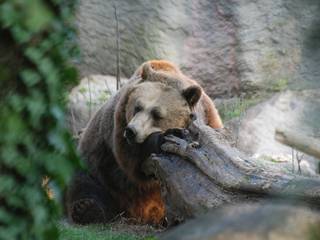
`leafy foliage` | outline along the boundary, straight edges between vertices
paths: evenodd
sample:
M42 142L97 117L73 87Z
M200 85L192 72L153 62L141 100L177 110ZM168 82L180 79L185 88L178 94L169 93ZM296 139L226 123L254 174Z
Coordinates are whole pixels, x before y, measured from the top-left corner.
M75 3L71 0L6 0L0 2L0 53L0 79L1 83L0 96L0 224L0 239L57 239L59 234L55 221L62 211L61 206L62 191L72 174L74 169L79 163L70 135L65 127L64 114L64 97L67 88L75 83L77 77L75 69L70 65L69 61L76 49L72 43L75 35L72 26L72 13ZM50 188L54 190L55 200L50 200L41 184L45 175L50 177Z

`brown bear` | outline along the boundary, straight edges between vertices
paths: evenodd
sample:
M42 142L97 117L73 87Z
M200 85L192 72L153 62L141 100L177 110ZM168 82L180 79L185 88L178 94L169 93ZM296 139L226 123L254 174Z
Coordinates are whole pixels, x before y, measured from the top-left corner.
M199 119L210 126L216 128L222 127L222 123L213 103L198 84L181 73L179 69L169 62L153 60L142 64L134 74L130 82L105 104L101 108L90 121L80 138L79 149L81 156L85 159L88 166L88 173L81 172L74 177L67 193L67 210L69 218L75 223L84 224L109 221L119 213L123 212L143 223L161 224L165 216L165 207L161 195L159 183L144 174L141 168L142 164L148 158L149 154L144 146L144 142L152 133L169 131L176 128L183 129L188 127L196 114Z
M214 128L222 128L223 126L221 119L215 106L213 102L196 81L191 79L182 73L179 68L172 63L168 61L162 60L151 60L143 64L137 69L132 78L138 80L136 81L141 81L142 78L145 81L156 81L165 83L170 85L179 89L183 89L189 86L197 86L201 89L202 95L201 93L200 103L196 105L196 111L199 116L204 123Z

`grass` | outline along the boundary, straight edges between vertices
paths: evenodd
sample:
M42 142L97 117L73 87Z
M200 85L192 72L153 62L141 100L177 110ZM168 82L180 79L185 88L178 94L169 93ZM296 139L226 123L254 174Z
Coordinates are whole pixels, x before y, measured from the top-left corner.
M60 240L156 240L156 238L152 237L140 237L132 234L122 233L117 232L112 230L110 226L106 225L101 225L79 226L72 226L66 223L62 223L58 225L58 226L60 233Z
M283 90L287 89L288 85L288 79L284 78L280 78L275 81L271 82L271 88L270 86L269 91L276 92L285 91Z
M224 122L228 121L232 119L241 117L248 109L269 98L275 93L284 91L288 88L289 80L286 78L278 78L280 79L272 80L268 80L268 86L266 86L262 87L260 91L258 96L253 96L245 98L235 98L231 101L227 102L229 101L224 102L219 106L218 107L219 113L223 121Z
M259 98L254 98L252 99L237 99L234 101L230 103L224 103L218 108L221 117L224 122L239 117L244 113L248 110L247 109L259 103L262 100Z

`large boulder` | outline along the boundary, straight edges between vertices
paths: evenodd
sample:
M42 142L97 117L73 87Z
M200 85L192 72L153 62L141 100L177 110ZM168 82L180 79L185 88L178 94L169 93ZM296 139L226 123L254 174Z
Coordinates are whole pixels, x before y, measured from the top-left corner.
M249 155L253 155L282 164L286 164L293 171L298 171L296 152L292 160L292 148L283 145L275 140L275 132L276 128L287 130L292 130L304 135L316 138L320 138L320 89L313 90L293 91L289 90L275 95L269 99L262 102L247 110L239 117L226 124L231 129L236 140L236 147ZM309 175L318 174L318 165L319 160L316 160L306 154L298 153L298 158L301 158L300 166L305 174Z
M119 1L91 0L80 0L77 15L77 25L82 56L78 66L82 75L97 74L115 75L116 69L116 24L114 6L116 2L120 39L120 58L121 72L125 77L129 77L137 67L145 60L162 58L170 60L179 65L186 74L200 81L211 97L228 97L241 94L252 95L267 90L276 91L288 88L300 89L320 87L320 72L318 67L320 63L320 18L318 13L320 9L320 1L316 0L303 1L299 0L274 0L270 1L258 0L254 1L250 0L201 0L197 1L187 0L156 0L152 1L144 0L123 0Z
M213 211L204 216L199 217L184 224L164 234L161 238L163 240L228 240L232 239L243 240L291 240L314 239L320 239L320 230L319 232L320 217L319 212L313 211L307 208L300 206L289 206L278 204L269 204L264 205L260 204L244 204L225 207L221 209Z
M320 2L317 0L309 0L305 1L295 0L288 1L284 0L273 0L269 1L259 0L255 1L247 0L239 0L234 8L235 17L237 24L237 30L239 54L238 53L239 72L241 76L241 83L244 88L255 86L263 89L274 90L281 90L285 88L302 89L311 88L320 86L320 72L318 66L320 62L320 18L318 13L320 9Z
M181 66L190 76L201 80L212 94L223 94L233 91L238 88L239 82L235 59L236 55L235 49L236 43L235 28L230 15L228 4L215 3L209 0L194 1L186 0L181 1L169 0L158 0L154 1L142 0L122 0L116 1L117 13L119 21L120 45L120 59L121 71L126 77L130 77L133 72L142 62L152 59L165 59L170 60ZM100 73L114 75L116 71L116 24L114 10L115 1L95 0L80 0L77 18L79 33L79 41L83 56L79 69L84 74Z

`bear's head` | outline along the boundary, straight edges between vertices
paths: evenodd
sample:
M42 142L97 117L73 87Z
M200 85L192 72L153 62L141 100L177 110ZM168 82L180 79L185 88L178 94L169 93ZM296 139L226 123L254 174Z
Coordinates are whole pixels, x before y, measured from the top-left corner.
M164 132L169 129L174 128L187 128L194 118L193 109L201 97L202 90L199 86L193 85L181 90L159 82L150 82L142 82L134 86L130 92L126 106L126 119L127 125L124 132L124 137L127 139L128 143L142 143L150 134L157 132Z

